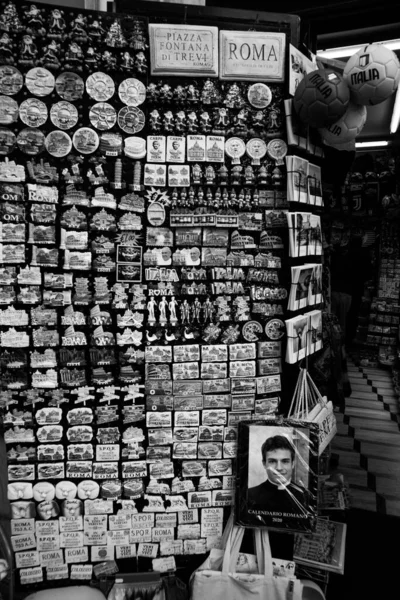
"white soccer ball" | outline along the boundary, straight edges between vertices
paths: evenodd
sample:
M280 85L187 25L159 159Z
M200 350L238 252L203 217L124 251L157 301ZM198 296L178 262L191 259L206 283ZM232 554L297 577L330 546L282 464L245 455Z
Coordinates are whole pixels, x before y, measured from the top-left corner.
M344 144L356 138L364 127L367 116L367 111L366 106L356 104L350 102L345 114L337 121L333 124L319 130L322 139L330 145Z
M365 46L352 56L349 59L344 69L344 79L349 87L352 101L357 104L368 105L374 105L382 102L392 95L398 86L400 78L400 63L395 53L381 44L371 44Z

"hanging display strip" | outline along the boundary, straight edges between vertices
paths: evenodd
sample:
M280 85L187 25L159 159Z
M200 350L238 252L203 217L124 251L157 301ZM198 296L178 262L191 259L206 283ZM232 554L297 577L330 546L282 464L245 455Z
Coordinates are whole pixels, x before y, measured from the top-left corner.
M135 557L142 570L170 571L180 564L181 555L203 554L217 544L234 499L238 423L245 419L267 419L280 411L282 359L285 348L285 313L291 287L283 273L283 259L288 252L283 83L218 79L218 28L210 28L198 44L212 44L213 59L207 69L169 73L171 78L151 77L149 26L144 17L53 9L34 4L18 8L10 1L2 10L3 43L0 49L0 93L9 110L1 114L0 176L0 360L12 538L19 584L51 586L51 580L91 580L107 561L109 570ZM285 35L279 33L279 61L285 56ZM158 39L160 50L167 30Z

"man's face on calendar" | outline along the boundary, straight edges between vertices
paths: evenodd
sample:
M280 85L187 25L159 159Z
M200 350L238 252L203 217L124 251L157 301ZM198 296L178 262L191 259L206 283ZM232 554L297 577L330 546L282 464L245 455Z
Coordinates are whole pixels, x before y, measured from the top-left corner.
M293 469L293 462L291 452L287 449L275 449L267 452L265 461L263 464L270 482L276 485L285 485L291 481Z

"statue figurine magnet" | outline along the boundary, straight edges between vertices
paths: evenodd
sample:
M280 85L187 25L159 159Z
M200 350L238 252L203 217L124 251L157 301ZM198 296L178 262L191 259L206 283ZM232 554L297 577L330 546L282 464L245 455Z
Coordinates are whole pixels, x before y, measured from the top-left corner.
M201 167L199 164L195 164L192 168L192 180L193 184L200 185L202 181L202 176L203 176Z
M14 3L10 0L9 0L4 8L0 17L0 31L13 32L13 34L17 34L23 31L24 27L21 22L18 13L17 9Z
M7 32L3 32L0 38L0 63L5 64L14 65L15 61L14 55L15 53L13 41Z
M187 115L187 131L190 133L194 134L198 132L198 121L197 114L193 111Z
M18 64L19 64L25 67L31 67L35 66L37 59L38 50L36 44L35 44L31 35L27 34L23 36L19 46L19 53Z
M141 51L136 55L135 60L135 68L138 74L146 74L148 69L148 66L146 57L143 51Z
M152 296L147 304L148 316L148 323L151 325L155 325L156 321L155 313L156 303L153 296Z
M52 10L49 16L48 23L48 30L47 37L50 39L55 40L60 42L64 40L66 36L66 22L64 18L64 11L57 8Z
M120 54L120 69L123 71L132 72L134 71L135 61L133 57L131 55L129 51L125 51ZM149 84L152 85L156 85L154 84Z
M45 37L46 35L46 30L44 20L44 10L37 8L36 4L31 4L27 10L26 8L23 17L26 33L32 36Z
M51 71L55 71L59 69L61 65L60 56L60 44L57 44L56 40L52 39L48 45L43 48L43 55L40 57L38 62L45 68Z
M116 70L117 68L117 58L110 51L106 50L105 50L102 55L101 59L102 63L102 66L105 71L112 72Z
M159 94L159 90L157 84L153 83L149 83L146 90L146 98L147 102L151 103L155 103L158 102Z
M232 169L231 176L231 184L234 185L240 185L241 182L242 172L243 167L240 165L234 165Z
M214 185L215 183L216 178L216 174L214 169L212 165L208 165L206 168L205 172L206 184L209 185Z
M186 132L186 115L184 111L179 111L175 116L175 130L178 135L179 135Z
M181 305L180 307L181 319L181 323L184 324L188 324L190 319L190 307L186 298Z
M184 86L179 84L174 88L173 95L173 102L179 105L184 105L186 101L187 96L187 92L185 87Z
M106 45L112 48L123 48L127 46L127 41L123 33L121 25L118 19L115 19L111 25L106 35L105 41Z
M89 46L86 50L85 61L84 60L87 71L94 72L98 71L100 63L101 57L99 53L97 52L93 46Z
M170 133L174 131L174 116L172 112L173 111L168 111L164 113L163 118L163 128L165 132Z
M173 326L177 325L178 321L177 314L176 316L176 311L178 304L174 296L172 296L170 301L168 304L169 311L170 315L169 321L172 326Z
M80 12L75 19L71 22L70 27L70 39L74 41L78 44L85 44L88 42L87 25L87 18L83 16Z
M163 297L159 303L158 305L159 313L159 322L161 326L166 326L168 321L167 319L166 310L168 305L167 301L165 297Z
M200 101L199 100L200 96L199 91L195 84L189 84L187 87L187 93L186 100L188 104L196 103Z
M81 47L75 42L71 42L68 47L67 51L65 54L65 59L64 68L67 70L77 71L81 71L83 67L83 63L84 57Z
M248 119L248 111L246 108L242 108L236 116L234 125L233 130L235 134L235 135L246 136L248 129L247 123Z
M226 95L223 101L224 104L229 108L237 109L241 109L244 105L245 101L241 93L239 86L236 82L232 82L234 83L230 84Z
M245 174L245 185L253 185L255 182L255 176L253 168L251 165L247 165L249 166L246 166L244 176Z
M225 135L227 129L229 125L229 117L227 109L222 107L214 109L213 120L213 128L212 133L216 135Z
M129 38L129 46L136 51L142 51L146 50L147 46L146 41L146 37L143 24L139 19L134 19L133 28L132 32Z
M159 101L162 103L170 103L173 97L173 92L171 86L168 84L162 84L159 90Z
M211 118L209 112L205 111L201 113L200 118L200 128L202 132L203 133L207 134L211 132L212 128Z
M225 164L222 164L220 168L218 170L218 181L219 185L224 186L228 185L228 181L229 173L228 169Z
M93 19L88 25L87 31L90 42L97 44L101 43L104 38L106 34L106 30L102 27L102 21L99 19Z
M222 100L221 95L215 84L211 79L207 79L204 83L203 88L201 92L201 102L206 105L219 104Z
M162 124L161 121L161 117L159 111L155 109L149 113L149 125L152 132L157 132L161 131Z

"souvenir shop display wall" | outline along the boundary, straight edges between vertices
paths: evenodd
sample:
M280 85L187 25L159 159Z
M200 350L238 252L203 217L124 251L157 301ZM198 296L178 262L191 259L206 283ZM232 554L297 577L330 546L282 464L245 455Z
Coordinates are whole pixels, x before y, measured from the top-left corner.
M290 345L285 359L292 364L319 348L321 288L320 167L297 156L286 158L284 100L287 90L283 72L290 44L283 33L245 32L264 43L271 53L272 77L218 74L218 33L221 54L227 39L244 32L219 31L216 27L154 25L142 17L81 12L8 2L0 8L0 355L4 435L7 452L12 541L20 585L90 579L113 561L136 558L139 570L172 571L189 555L203 554L217 543L233 501L238 421L269 418L280 411L287 310L302 312L287 322ZM169 71L156 60L175 60L173 52L189 53ZM199 63L200 67L181 71L186 61ZM300 211L287 212L293 201Z

